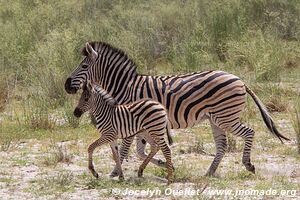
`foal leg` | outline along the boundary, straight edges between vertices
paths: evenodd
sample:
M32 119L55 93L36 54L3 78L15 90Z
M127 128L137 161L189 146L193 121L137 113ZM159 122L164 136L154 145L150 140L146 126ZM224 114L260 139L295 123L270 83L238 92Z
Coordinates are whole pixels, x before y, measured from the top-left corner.
M133 141L134 137L133 135L132 137L124 138L122 141L122 143L121 148L119 152L120 158L120 162L122 166L122 164L124 159L128 154L129 149ZM116 165L113 170L110 174L110 177L115 177L119 175L119 173L118 166ZM114 148L117 149L118 147L116 143L115 143L113 147L110 148Z
M143 162L140 166L138 172L138 177L142 177L143 173L143 172L145 168L156 153L158 152L159 148L157 145L153 145L151 146L151 150L150 152Z
M139 133L136 138L137 138L136 145L137 153L140 158L140 159L145 160L147 156L145 152L145 150L147 142L151 145L150 146L156 145L154 139L153 141L152 137L149 137L149 135L146 131L142 131L144 132ZM166 167L166 163L160 159L152 158L151 158L150 162L160 167Z
M100 138L95 141L91 144L89 145L88 150L88 167L91 172L92 173L94 177L98 178L99 176L97 172L95 171L93 161L93 152L95 148L104 144L112 142L111 141L111 139L104 137L106 136L101 136Z
M164 138L164 133L158 132L159 133L151 134L151 136L156 143L162 151L163 154L166 160L167 169L168 175L167 174L168 184L169 184L173 182L174 181L173 172L174 170L171 157L171 151Z
M116 140L110 143L111 150L112 149L114 161L116 162L116 165L119 176L119 180L124 180L124 177L122 169L119 155L118 148L115 147L117 147L117 143Z

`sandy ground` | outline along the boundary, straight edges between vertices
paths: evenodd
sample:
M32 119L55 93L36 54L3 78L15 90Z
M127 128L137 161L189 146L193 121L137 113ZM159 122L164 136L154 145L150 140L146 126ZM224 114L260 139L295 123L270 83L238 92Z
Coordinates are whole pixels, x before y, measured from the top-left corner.
M266 191L271 188L279 192L287 190L293 193L289 196L279 194L272 196L265 195L259 196L242 196L246 199L300 199L300 159L294 152L297 148L294 140L282 146L277 140L266 134L261 137L270 138L265 146L262 138L254 145L252 156L253 163L256 167L256 176L246 172L241 162L242 153L239 147L236 152L227 153L217 171L218 178L206 178L204 175L212 160L213 156L202 154L199 150L199 146L195 137L189 130L181 130L175 132L178 141L185 140L181 142L177 142L172 146L173 158L176 171L176 182L170 185L166 186L165 171L151 164L146 170L143 178L137 178L137 170L141 161L137 158L133 147L128 160L123 166L125 178L125 182L119 183L117 178L111 179L108 175L112 169L113 163L109 146L105 146L95 151L94 155L96 168L100 175L100 179L96 180L89 172L87 168L87 150L88 142L80 140L74 140L61 142L41 141L33 139L12 144L8 151L0 151L0 199L119 199L144 199L150 197L150 194L143 195L139 193L132 196L125 193L131 190L140 190L155 189L163 192L151 198L160 199L188 199L192 198L211 199L231 199L242 198L231 195L213 195L207 194L215 189L235 191L245 189L262 190ZM175 191L186 190L186 188L202 191L201 195L184 195L176 194L170 195L164 194L169 191ZM212 141L204 143L202 147L205 151L214 153L214 145ZM160 153L157 157L162 157Z

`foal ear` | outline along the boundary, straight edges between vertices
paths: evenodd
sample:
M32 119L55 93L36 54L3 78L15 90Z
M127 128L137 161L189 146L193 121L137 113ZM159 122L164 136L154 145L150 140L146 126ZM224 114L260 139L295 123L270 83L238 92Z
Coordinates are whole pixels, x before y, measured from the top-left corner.
M97 50L96 52L93 47L87 42L85 46L85 49L88 55L91 56L92 59L95 60L96 60L96 59L98 56Z

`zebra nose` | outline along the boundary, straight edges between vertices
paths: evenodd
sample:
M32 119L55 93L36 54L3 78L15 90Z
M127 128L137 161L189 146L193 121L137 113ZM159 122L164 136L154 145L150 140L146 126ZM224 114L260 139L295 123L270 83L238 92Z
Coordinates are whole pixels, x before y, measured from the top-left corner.
M71 87L71 83L72 79L70 77L68 78L67 79L65 83L65 91L70 94L72 94L76 93L76 89Z
M82 113L82 112L79 108L75 108L74 113L73 111L74 116L78 118L81 117Z

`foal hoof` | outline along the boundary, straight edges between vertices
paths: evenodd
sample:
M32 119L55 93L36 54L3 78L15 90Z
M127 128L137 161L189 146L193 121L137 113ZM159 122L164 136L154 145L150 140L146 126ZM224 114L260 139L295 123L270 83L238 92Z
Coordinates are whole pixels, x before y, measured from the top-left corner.
M122 182L125 180L123 175L119 176L119 181Z
M255 169L254 165L249 165L251 166L246 167L246 169L254 174L255 174Z
M208 177L219 178L219 175L215 174L217 173L208 172L203 176Z
M172 178L167 178L168 181L167 184L168 185L172 184L174 181L174 179Z
M93 175L94 177L99 178L99 176L97 172L95 171L94 167L90 166L88 167L90 171Z
M143 175L143 169L139 169L138 172L138 177L142 177Z
M93 176L98 179L99 178L99 174L95 171L92 171Z
M158 161L158 166L161 167L167 168L166 162L165 162L160 159Z
M112 178L116 177L120 174L119 173L117 170L113 170L110 174L109 176Z

